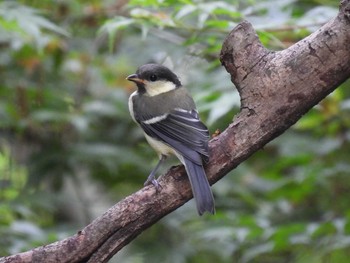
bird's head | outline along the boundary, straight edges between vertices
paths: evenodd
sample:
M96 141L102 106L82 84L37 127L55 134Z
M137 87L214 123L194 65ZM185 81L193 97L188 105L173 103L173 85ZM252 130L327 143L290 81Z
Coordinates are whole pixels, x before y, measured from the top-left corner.
M175 89L181 87L181 83L176 75L171 70L164 66L157 64L146 64L139 67L135 74L129 75L126 79L135 83L136 83L139 92L149 96L155 96Z

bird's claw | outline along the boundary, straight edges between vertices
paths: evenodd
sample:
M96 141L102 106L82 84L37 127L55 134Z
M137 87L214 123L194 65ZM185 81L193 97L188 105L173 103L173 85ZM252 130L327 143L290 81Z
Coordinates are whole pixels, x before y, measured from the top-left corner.
M150 178L146 180L144 184L144 186L150 185L151 184L155 187L157 192L160 192L158 191L162 188L161 187L159 183L155 178Z

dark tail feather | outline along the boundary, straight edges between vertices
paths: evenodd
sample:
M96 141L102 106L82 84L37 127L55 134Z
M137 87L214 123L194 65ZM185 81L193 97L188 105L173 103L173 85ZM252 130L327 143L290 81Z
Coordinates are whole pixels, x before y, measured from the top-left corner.
M196 164L189 160L184 157L184 162L187 173L190 180L191 185L194 198L196 202L197 208L199 215L202 215L206 211L213 214L215 213L215 208L213 195L208 181L203 167L204 166Z

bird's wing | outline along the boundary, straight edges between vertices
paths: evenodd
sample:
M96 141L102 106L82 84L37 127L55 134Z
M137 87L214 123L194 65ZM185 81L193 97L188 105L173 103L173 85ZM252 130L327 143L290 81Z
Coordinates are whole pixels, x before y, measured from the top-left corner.
M170 113L144 120L139 122L146 134L169 145L182 155L198 164L202 164L201 155L207 161L209 156L208 151L208 147L209 133L207 128L199 119L197 111L195 110L188 111L180 109L175 109Z

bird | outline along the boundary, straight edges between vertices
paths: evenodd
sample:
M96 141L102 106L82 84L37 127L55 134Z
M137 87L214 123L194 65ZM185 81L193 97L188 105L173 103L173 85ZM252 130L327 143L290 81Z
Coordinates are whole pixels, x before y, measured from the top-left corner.
M201 215L206 212L214 214L215 210L214 198L203 166L209 159L209 150L208 146L209 136L209 132L207 128L201 121L193 99L187 89L183 86L175 73L165 66L158 64L146 64L139 67L135 74L129 75L126 79L135 83L138 89L130 95L128 105L131 117L142 129L145 137L150 146L155 150L159 157L159 161L147 178L145 185L153 184L159 190L159 184L156 178L156 172L164 161L171 155L175 155L184 166L188 176L197 208L198 214Z

